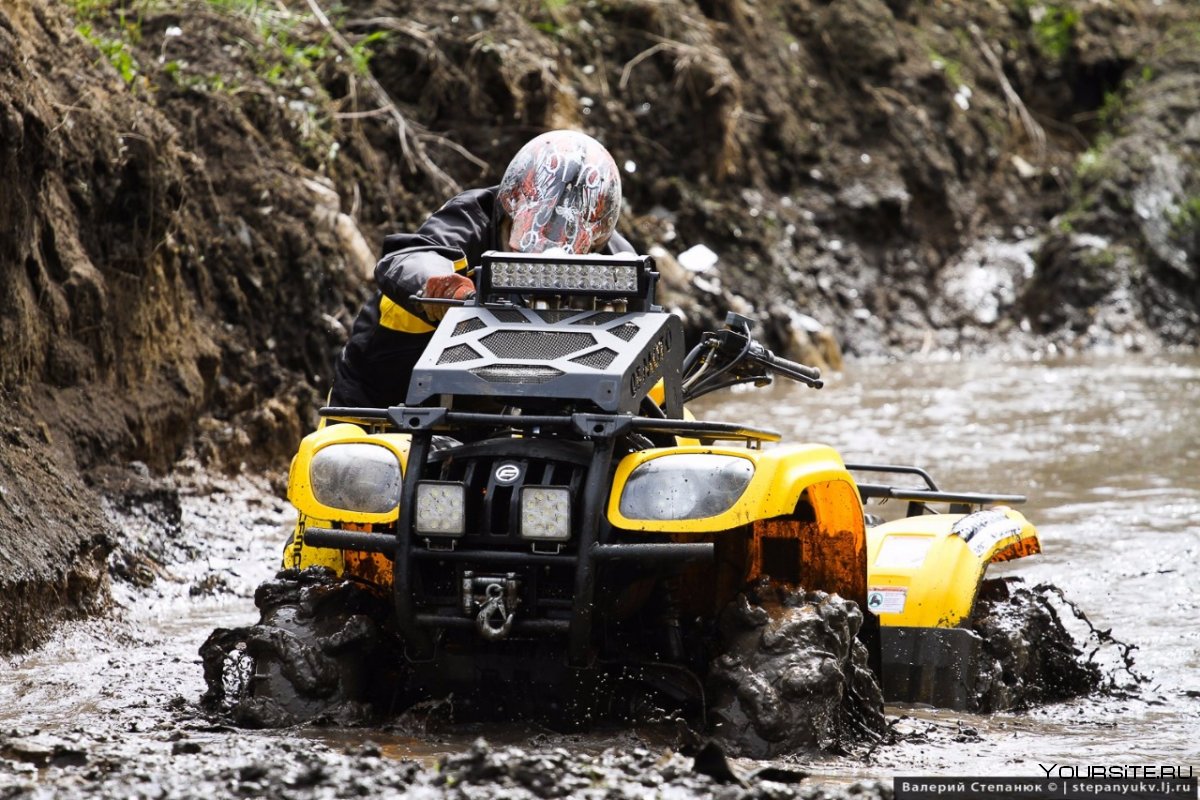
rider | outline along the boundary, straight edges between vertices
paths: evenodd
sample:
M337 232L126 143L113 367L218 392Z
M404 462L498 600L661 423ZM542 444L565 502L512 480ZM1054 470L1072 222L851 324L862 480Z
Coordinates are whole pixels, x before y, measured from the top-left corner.
M445 312L445 305L426 304L410 299L415 295L430 298L465 300L474 296L474 282L463 273L480 262L481 254L491 249L535 253L558 249L571 253L604 252L634 252L629 242L614 230L621 206L621 178L612 156L597 140L576 131L554 130L530 140L512 159L499 186L465 191L449 201L414 233L393 234L384 238L383 255L375 270L377 290L358 313L350 338L337 361L330 401L331 406L384 407L403 403L414 366Z

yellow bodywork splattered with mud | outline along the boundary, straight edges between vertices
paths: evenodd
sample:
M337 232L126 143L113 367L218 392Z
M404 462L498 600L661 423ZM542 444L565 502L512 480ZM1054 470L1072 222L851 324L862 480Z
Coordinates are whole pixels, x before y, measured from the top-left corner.
M326 566L340 575L348 572L382 584L391 583L391 563L384 555L310 546L304 543L303 531L309 527L336 527L348 530L371 531L377 526L382 528L394 525L400 512L398 504L385 511L371 513L330 506L318 499L311 482L310 469L313 458L326 447L348 444L365 444L384 448L395 457L400 475L405 467L411 438L408 434L370 433L357 425L343 423L324 426L303 439L289 470L288 499L299 512L296 528L286 544L282 556L282 568L305 568L311 566Z
M1004 507L997 508L976 515L936 514L903 518L867 529L869 564L867 609L878 615L882 625L927 628L957 627L969 618L988 563L1004 561L1040 552L1039 538L1034 526L1018 511ZM955 531L973 518L989 514L988 527L969 540Z

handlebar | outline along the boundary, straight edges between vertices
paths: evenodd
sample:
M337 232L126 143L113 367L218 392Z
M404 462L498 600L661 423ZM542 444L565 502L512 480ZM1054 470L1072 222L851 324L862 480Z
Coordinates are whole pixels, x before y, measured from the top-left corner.
M415 302L433 305L456 306L463 306L468 304L469 300L465 300L449 298L440 298L428 297L418 294L410 294L409 300Z
M777 356L758 342L752 342L747 353L748 358L781 375L806 384L818 389L823 387L820 370L815 368Z
M772 374L779 375L817 389L824 387L818 369L777 356L752 337L749 319L730 313L725 330L705 334L701 342L695 346L685 359L683 367L683 393L685 402L711 392L733 385L752 382L760 387L770 383Z

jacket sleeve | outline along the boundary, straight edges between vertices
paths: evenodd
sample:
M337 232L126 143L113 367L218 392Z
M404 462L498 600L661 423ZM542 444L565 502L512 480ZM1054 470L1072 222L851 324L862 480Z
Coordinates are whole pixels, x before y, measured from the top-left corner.
M430 277L465 270L469 264L477 264L483 252L494 246L495 228L493 220L494 190L472 190L456 196L429 218L416 232L390 235L385 238L382 257L375 270L376 283L386 297L408 312L428 322L423 306L410 300L410 296L420 292Z

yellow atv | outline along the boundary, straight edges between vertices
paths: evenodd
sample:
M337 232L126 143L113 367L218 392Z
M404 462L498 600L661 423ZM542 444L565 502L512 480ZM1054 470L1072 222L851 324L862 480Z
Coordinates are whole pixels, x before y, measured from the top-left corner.
M280 725L318 717L344 722L452 694L456 707L510 715L538 706L560 721L597 714L634 713L651 698L684 704L746 754L767 755L882 727L879 674L891 699L970 707L980 698L980 637L968 627L987 563L1038 551L1037 534L1019 513L1006 508L965 512L1016 497L966 495L857 483L835 449L817 443L779 444L779 434L741 424L696 420L684 402L720 388L780 376L820 388L819 371L775 356L753 338L749 320L734 315L685 355L681 320L656 305L653 262L648 256L538 255L491 252L476 269L477 298L449 310L415 369L405 405L388 408L323 408L323 427L305 438L291 466L288 497L300 514L278 578L258 591L262 622L249 629L215 631L203 651L211 701L249 725ZM868 529L863 503L875 497L908 501L913 515ZM935 501L952 504L949 514L926 514Z

